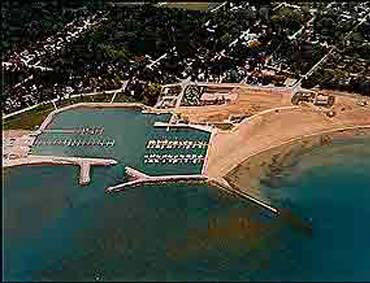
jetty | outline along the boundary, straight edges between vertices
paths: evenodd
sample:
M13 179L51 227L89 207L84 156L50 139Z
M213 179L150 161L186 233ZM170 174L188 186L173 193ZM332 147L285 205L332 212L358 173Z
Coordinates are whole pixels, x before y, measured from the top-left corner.
M80 167L80 171L79 184L84 186L90 182L90 170L91 166L111 166L119 163L115 160L111 159L95 158L69 157L46 156L36 155L30 155L25 158L20 158L9 161L2 165L5 167L11 167L25 165L40 165L44 164L57 165L74 165Z
M145 185L156 184L168 183L187 182L206 182L219 188L227 193L236 195L248 201L250 201L265 209L266 209L275 214L279 214L279 211L271 205L250 195L243 190L239 190L235 188L231 185L223 178L209 178L208 176L200 174L186 175L171 175L151 176L132 168L128 166L125 169L126 175L128 175L128 181L114 186L110 186L105 189L105 193L109 193L125 191L129 187L133 187Z
M279 214L279 213L278 209L267 203L248 194L245 190L241 190L240 188L236 188L235 184L232 185L227 181L223 178L209 178L209 184L213 184L222 190L228 193L237 195L242 198L252 202L263 208L268 210L274 213L275 214Z
M130 167L125 168L127 174L131 180L130 181L113 186L110 186L105 189L105 192L109 193L114 192L124 191L127 187L131 187L144 185L160 183L177 182L184 182L197 181L195 182L207 181L207 177L203 175L171 175L153 176L147 175L141 172Z

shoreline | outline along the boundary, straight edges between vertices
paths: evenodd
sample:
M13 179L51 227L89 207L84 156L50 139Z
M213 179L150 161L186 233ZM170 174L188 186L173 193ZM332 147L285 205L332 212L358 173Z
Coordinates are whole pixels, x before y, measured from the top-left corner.
M49 114L39 127L38 131L42 131L46 129L48 125L52 122L56 115L62 112L78 108L137 108L143 110L155 111L155 109L149 106L147 106L141 103L126 103L122 102L116 103L96 102L81 102L83 103L72 104L74 105L69 105L53 111Z
M260 189L263 179L272 179L280 174L282 168L294 158L301 155L304 150L311 150L314 146L330 143L332 139L344 138L352 138L362 133L370 136L370 121L368 116L356 118L352 120L346 119L333 122L324 117L318 112L306 107L300 108L296 106L283 106L265 110L243 120L230 131L212 129L209 141L209 145L201 171L202 176L210 180L221 181L220 185L225 185L229 190L237 195L243 193L270 206L270 201L262 194ZM127 103L83 102L56 109L50 113L34 134L38 135L48 127L59 113L73 109L84 108L104 109L109 108L128 108L141 109L143 113L173 113L171 109L159 110L141 103ZM61 164L60 159L54 160L51 156L49 161L43 162L32 156L26 158L11 160L2 167L10 167L26 165L55 164ZM299 120L300 115L303 119L304 124L294 123L287 129L287 133L284 137L276 128L276 124L282 130L286 128L281 126L283 121Z
M320 133L306 137L301 138L275 146L254 154L250 156L227 173L223 178L232 186L234 190L247 193L267 203L272 204L268 196L262 192L262 187L266 185L272 188L279 186L279 181L285 176L281 174L286 169L300 161L302 156L311 152L316 148L330 147L337 141L354 141L357 139L370 139L370 126L366 127L360 126L355 128L344 130L335 130L325 133Z

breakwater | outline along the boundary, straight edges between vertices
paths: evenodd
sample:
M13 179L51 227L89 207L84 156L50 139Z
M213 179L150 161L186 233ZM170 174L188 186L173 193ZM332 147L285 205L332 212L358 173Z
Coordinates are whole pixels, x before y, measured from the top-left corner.
M80 185L85 185L89 183L91 179L90 178L90 170L91 166L111 166L119 163L115 160L111 159L95 158L68 157L48 156L28 155L28 157L11 160L3 165L5 167L12 167L24 165L40 165L44 164L55 165L76 165L80 167L80 174L79 181Z
M105 189L105 192L109 193L114 192L124 191L128 187L132 187L150 184L166 183L171 182L189 182L193 181L199 182L203 181L203 182L207 181L207 177L203 175L196 175L198 174L190 175L179 175L157 176L153 176L147 175L139 171L129 167L126 167L126 173L130 177L134 179L134 180L122 183L114 186L110 186Z

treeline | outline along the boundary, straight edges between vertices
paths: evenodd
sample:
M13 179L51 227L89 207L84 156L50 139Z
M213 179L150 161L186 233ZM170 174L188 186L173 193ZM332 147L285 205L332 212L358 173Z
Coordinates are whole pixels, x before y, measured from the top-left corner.
M364 75L360 75L356 77L353 77L346 79L341 72L337 70L327 69L323 67L319 67L308 79L302 81L302 87L307 88L312 88L318 86L319 88L326 89L341 90L339 91L353 92L361 94L365 96L370 96L370 79Z
M96 1L86 0L33 0L28 1L14 0L4 0L1 7L2 29L2 39L0 44L0 48L2 56L15 49L20 50L34 46L37 41L41 41L61 30L66 24L74 19L88 10L95 10L100 8L104 8L104 1L94 0Z

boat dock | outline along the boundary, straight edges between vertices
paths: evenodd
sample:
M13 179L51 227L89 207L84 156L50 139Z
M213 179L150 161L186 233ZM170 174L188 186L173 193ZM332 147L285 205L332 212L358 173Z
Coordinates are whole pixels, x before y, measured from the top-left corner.
M190 154L185 154L187 155L181 154L176 155L168 154L161 155L157 154L146 154L143 161L144 163L153 164L164 164L168 163L171 164L175 164L180 163L178 164L186 163L190 163L197 164L201 163L204 159L204 155Z
M76 138L68 139L61 139L58 138L54 139L38 139L34 142L33 146L43 146L41 145L50 146L56 146L75 147L86 146L95 147L113 147L115 144L115 139L80 139Z
M156 139L152 139L147 142L146 147L148 149L191 149L198 148L200 149L205 148L209 145L207 141L197 140L166 140L168 139L162 140Z
M46 133L60 133L67 134L86 135L102 135L104 131L104 127L92 127L86 126L81 128L59 129L46 129L41 132Z

